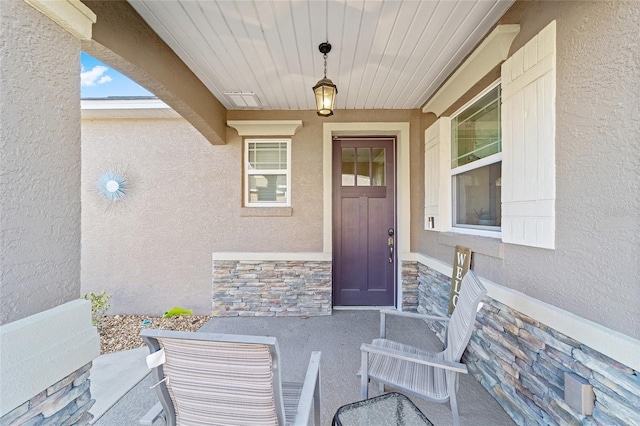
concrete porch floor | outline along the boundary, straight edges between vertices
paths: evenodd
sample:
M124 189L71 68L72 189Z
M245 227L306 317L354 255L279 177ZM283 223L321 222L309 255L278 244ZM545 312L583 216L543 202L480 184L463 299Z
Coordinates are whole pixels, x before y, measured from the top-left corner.
M321 413L322 425L330 425L333 415L340 406L359 400L359 380L356 376L360 362L359 345L379 336L379 313L375 311L348 311L338 310L330 316L305 318L295 317L241 317L213 318L200 329L206 332L275 336L278 340L281 355L282 377L284 381L302 381L311 352L317 350L322 351L321 368ZM515 424L508 415L472 375L461 375L458 396L461 425L511 425ZM154 390L150 389L152 377L148 376L132 388L126 387L121 398L102 415L94 412L98 417L94 424L102 426L125 425L136 425L138 421L157 401ZM432 350L440 350L442 345L435 335L419 320L400 318L392 318L387 320L387 336L395 340ZM114 368L119 364L113 356L108 363L97 362L92 371L92 376L99 374L103 383L92 384L92 396L99 404L101 399L113 395L118 382L124 382L127 375L119 372L110 375L106 369ZM449 404L438 404L411 398L435 425L451 425L452 419ZM377 385L370 385L370 397L380 394ZM131 352L127 356L141 356L139 352Z

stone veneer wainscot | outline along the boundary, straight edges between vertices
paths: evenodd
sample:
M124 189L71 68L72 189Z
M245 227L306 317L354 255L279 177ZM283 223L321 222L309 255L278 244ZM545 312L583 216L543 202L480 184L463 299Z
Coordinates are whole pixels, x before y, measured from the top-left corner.
M313 316L330 315L332 310L332 300L331 261L284 260L280 261L246 260L213 260L213 316Z
M463 358L470 371L512 417L518 425L640 425L640 376L638 372L543 324L493 299L486 297L482 308L478 313L475 329ZM418 262L419 312L446 317L450 288L450 278ZM582 416L564 402L564 372L571 372L586 379L593 387L596 397L595 407L592 416ZM438 323L428 323L429 327L443 340L443 326Z

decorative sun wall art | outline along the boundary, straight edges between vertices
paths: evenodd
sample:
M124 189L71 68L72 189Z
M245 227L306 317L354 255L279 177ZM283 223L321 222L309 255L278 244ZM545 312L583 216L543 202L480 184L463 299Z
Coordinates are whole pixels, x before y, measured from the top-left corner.
M103 173L98 180L98 190L106 199L114 203L120 201L125 197L128 188L127 183L123 175L111 170Z

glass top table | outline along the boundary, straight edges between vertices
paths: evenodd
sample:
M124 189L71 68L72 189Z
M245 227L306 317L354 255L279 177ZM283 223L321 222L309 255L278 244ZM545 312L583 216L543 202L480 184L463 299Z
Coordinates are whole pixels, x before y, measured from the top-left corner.
M418 408L414 405L412 401L404 395L396 392L392 392L369 399L345 405L339 408L334 416L332 425L336 426L387 426L391 425L414 426L434 426Z

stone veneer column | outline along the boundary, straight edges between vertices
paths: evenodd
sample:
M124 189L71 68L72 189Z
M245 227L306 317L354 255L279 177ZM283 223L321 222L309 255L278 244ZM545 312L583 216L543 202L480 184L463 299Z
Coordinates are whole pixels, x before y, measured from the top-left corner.
M91 305L87 300L79 299L57 307L5 325L0 326L0 425L44 424L59 425L85 424L91 417L87 412L92 405L89 390L89 371L92 362L99 354L99 337L95 327L91 326Z
M468 364L470 373L484 386L519 425L539 424L548 425L640 425L640 373L545 325L487 296L478 314L474 333L462 360ZM446 317L450 287L450 278L418 262L419 302L419 312ZM584 416L568 406L564 400L564 372L573 373L587 380L593 387L596 399L593 415ZM431 322L427 324L443 340L443 329L441 324Z
M0 425L18 425L25 424L34 425L39 424L62 425L83 425L88 423L93 419L93 415L88 412L96 401L91 399L89 374L92 363L89 363L41 392L0 418Z
M78 0L0 0L0 137L0 157L3 163L0 184L0 317L0 425L43 424L67 425L87 423L91 419L88 373L92 360L100 353L97 330L91 326L91 307L88 301L78 299L80 294L80 39L90 38L95 15Z
M402 309L406 311L416 311L418 308L418 263L415 261L402 261Z

